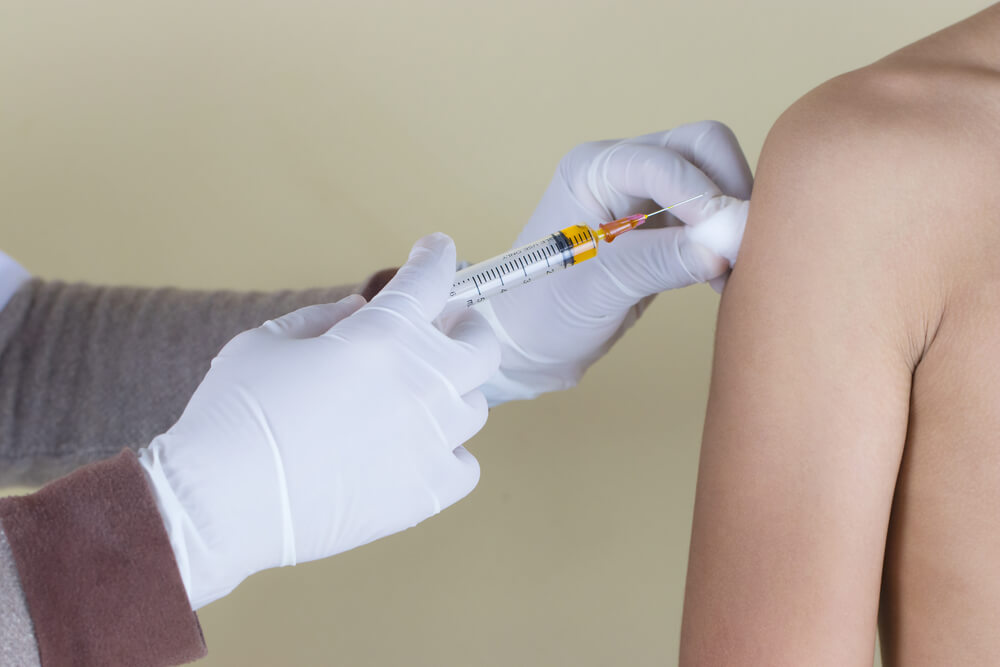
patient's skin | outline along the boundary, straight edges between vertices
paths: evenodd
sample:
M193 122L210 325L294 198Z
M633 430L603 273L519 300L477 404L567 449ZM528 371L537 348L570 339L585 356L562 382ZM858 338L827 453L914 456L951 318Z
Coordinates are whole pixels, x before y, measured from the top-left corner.
M995 6L868 67L835 79L802 98L775 124L761 157L744 246L722 300L696 503L681 647L681 665L871 665L879 611L886 665L1000 665L1000 6Z

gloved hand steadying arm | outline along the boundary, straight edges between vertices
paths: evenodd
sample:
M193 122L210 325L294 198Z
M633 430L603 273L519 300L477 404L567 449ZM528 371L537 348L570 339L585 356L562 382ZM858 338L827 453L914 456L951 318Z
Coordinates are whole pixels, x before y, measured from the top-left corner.
M176 425L140 452L140 461L149 474L193 609L226 595L244 578L259 570L331 556L414 525L464 497L479 481L478 461L460 445L483 427L487 417L486 402L478 387L497 370L500 349L488 323L475 311L452 320L446 333L430 324L445 304L455 270L455 245L444 235L431 235L416 243L407 263L368 305L360 297L304 308L237 336L222 349Z
M576 147L561 160L554 179L513 247L528 243L574 223L594 225L631 214L646 213L702 193L709 194L670 211L683 224L654 228L653 222L600 247L598 257L532 285L500 295L478 306L498 333L502 348L501 370L483 389L491 405L574 386L588 366L598 359L637 318L653 294L707 280L720 290L742 240L752 182L751 172L732 132L719 122L701 122L626 140L589 143Z

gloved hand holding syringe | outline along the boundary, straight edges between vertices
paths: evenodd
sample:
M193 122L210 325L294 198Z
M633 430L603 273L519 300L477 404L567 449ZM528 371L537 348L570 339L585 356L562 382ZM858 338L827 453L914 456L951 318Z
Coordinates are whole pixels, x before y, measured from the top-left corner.
M553 274L536 266L545 279L532 275L531 288L511 290L509 285L519 284L516 271L490 283L484 274L478 289L496 293L480 301L476 286L459 282L486 267L469 267L456 277L454 311L466 311L470 297L498 335L502 350L501 371L482 388L491 405L573 387L585 373L639 317L657 293L707 281L720 291L739 250L752 187L752 174L733 133L721 123L701 122L629 139L586 143L573 148L560 162L545 194L500 265L539 239L550 241L561 232L567 238L566 245L578 245L572 262L558 263ZM661 225L647 224L595 253L595 242L588 237L622 225L630 230L656 210L670 208L671 218ZM587 233L574 244L569 229Z
M567 227L536 241L467 267L457 272L446 307L448 311L475 306L493 296L533 282L562 269L569 268L597 255L600 242L610 243L619 236L645 223L649 218L705 196L710 193L701 193L650 213L629 215L600 225L596 230L582 223Z

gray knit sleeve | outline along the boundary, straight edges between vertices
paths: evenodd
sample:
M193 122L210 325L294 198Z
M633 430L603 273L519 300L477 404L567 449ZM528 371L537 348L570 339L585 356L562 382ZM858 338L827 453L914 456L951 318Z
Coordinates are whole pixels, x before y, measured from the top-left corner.
M40 658L31 620L15 563L5 532L0 525L0 664L11 667L41 667Z
M357 286L265 293L100 287L33 280L23 286L0 313L0 486L14 484L40 484L89 462L111 457L125 447L138 448L174 424L220 348L236 334L305 305L335 301L354 292L371 298L393 274L384 270Z

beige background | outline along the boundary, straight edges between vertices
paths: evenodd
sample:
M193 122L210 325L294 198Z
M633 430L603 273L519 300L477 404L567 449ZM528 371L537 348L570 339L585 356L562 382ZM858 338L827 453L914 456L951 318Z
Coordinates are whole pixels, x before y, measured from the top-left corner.
M986 5L976 0L701 2L625 0L466 2L453 1L249 2L36 2L0 0L0 245L41 276L127 284L247 288L299 287L355 281L374 268L400 263L414 238L437 229L453 235L464 258L478 259L507 248L539 198L560 156L578 142L650 132L693 120L717 117L733 126L753 164L771 122L795 98L832 75L860 66ZM573 391L496 409L484 431L468 445L482 462L482 484L467 500L413 530L320 563L260 574L200 614L214 665L663 665L675 662L698 449L707 388L716 297L708 287L662 296L639 324ZM635 401L630 414L602 416L599 400L619 392Z

